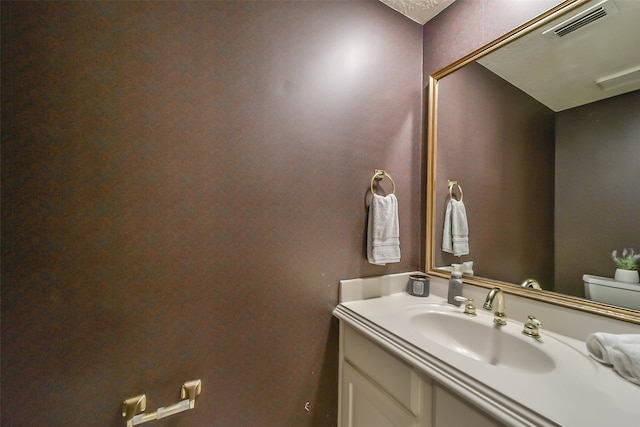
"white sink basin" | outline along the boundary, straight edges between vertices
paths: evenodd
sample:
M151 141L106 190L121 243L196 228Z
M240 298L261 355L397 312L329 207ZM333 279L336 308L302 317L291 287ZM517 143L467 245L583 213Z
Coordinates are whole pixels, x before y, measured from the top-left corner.
M539 341L521 334L521 329L514 325L500 326L493 324L491 316L473 317L467 316L458 311L453 313L446 307L439 307L435 305L419 312L411 315L410 322L416 329L428 339L437 343L460 354L487 364L535 373L546 373L555 369L556 365L553 358L545 352L544 339Z

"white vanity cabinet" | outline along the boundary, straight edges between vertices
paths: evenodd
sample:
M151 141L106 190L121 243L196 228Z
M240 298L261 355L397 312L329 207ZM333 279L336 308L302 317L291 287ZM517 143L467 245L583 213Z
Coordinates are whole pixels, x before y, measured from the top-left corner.
M434 396L433 405L434 409L434 421L433 425L437 427L454 427L459 426L488 427L505 426L474 406L468 403L458 396L441 385L434 383L434 388L433 392Z
M466 425L477 427L494 427L503 425L468 403L387 351L342 321L340 328L340 379L339 426L344 427L458 427Z
M431 427L431 383L422 379L411 367L374 343L341 321L340 344L340 427Z
M523 324L515 320L526 318L526 313L545 313L546 306L529 303L516 312L514 295L509 301L512 318L496 332L491 313L479 311L475 317L465 316L462 308L448 305L445 297L448 284L444 279L432 278L430 297L414 297L405 292L409 273L341 281L340 302L332 312L340 323L339 382L339 427L409 426L416 427L461 427L467 425L478 427L546 427L569 426L592 427L638 427L640 388L590 357L584 341L543 329L542 340L533 340L522 335ZM464 294L481 301L485 292L467 286ZM593 321L593 331L612 329L607 324ZM570 318L581 324L585 321L581 313L566 313ZM629 333L639 333L636 326Z
M418 416L397 402L397 400L378 385L358 372L354 367L347 362L343 366L342 389L342 405L343 409L340 426L347 427L415 427L429 425L421 422Z

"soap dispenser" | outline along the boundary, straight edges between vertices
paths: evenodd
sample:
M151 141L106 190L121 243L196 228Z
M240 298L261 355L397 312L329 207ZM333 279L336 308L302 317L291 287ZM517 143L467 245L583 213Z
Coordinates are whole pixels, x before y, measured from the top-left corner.
M455 297L462 295L462 284L463 286L462 277L462 273L459 268L459 266L454 266L451 275L449 282L448 291L448 303L457 306L461 305L461 301L456 301Z

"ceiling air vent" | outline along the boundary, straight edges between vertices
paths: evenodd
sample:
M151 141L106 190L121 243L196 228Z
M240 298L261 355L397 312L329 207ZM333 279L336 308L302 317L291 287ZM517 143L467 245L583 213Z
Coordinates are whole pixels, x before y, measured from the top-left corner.
M554 30L554 32L557 36L561 37L570 33L590 23L607 15L606 11L603 7L599 7L599 8L582 17L567 24L559 28Z
M544 35L555 35L559 37L562 37L578 29L607 16L617 13L618 9L612 1L605 0L577 14L557 25L543 32Z

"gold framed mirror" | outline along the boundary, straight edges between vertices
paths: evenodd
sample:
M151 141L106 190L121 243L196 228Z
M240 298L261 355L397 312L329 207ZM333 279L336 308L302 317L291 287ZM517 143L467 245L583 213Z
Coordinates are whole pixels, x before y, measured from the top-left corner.
M559 233L572 227L559 223L555 210L566 189L558 188L556 181L571 182L568 178L544 177L544 169L556 170L559 156L555 151L543 153L534 148L541 146L539 138L551 133L555 136L561 127L557 118L558 112L577 111L581 106L634 96L631 102L639 105L640 79L604 89L610 77L640 75L640 52L625 55L625 66L597 57L596 62L621 68L628 73L613 72L609 75L593 66L578 62L570 53L537 62L548 62L570 71L567 81L545 70L546 83L551 82L558 86L537 97L541 86L526 74L521 87L517 79L525 74L515 66L492 79L506 81L518 91L517 97L532 99L543 107L501 106L502 110L484 107L497 96L490 92L485 92L472 80L465 80L467 84L452 89L463 73L495 73L494 64L500 62L515 64L514 57L536 61L535 54L552 51L553 32L600 8L606 17L595 25L595 18L579 25L570 37L588 39L581 31L611 20L613 15L638 22L640 3L623 0L568 0L428 77L429 78L427 124L427 204L426 269L429 275L448 278L447 266L452 262L474 261L474 274L464 276L465 282L484 287L499 286L509 293L570 308L640 324L640 310L601 303L587 299L577 291L565 292L554 266L571 264L558 258L557 239L571 239ZM450 195L448 181L455 181L462 192L469 216L469 256L457 258L443 254L440 246L446 200ZM529 115L532 110L545 110L542 119L532 119L514 135L501 133L492 133L491 137L501 143L488 147L470 142L477 130L473 124L482 123L486 127L497 128L499 124L516 122L520 116L511 116L512 112ZM573 94L564 98L566 102L553 98L576 81L582 71L599 74L590 81L595 96L602 92L602 98L589 98L591 89L575 87ZM505 220L483 230L478 225L486 218L499 218L506 211L521 215L520 223L515 225ZM606 36L599 35L593 48L598 55L619 45L609 30ZM501 165L480 166L476 159L488 152L506 159ZM632 181L626 190L635 206L640 203L638 180ZM623 248L610 245L594 254L611 264L611 278L615 268L609 257L612 250ZM638 226L622 232L625 240L640 245ZM542 290L529 289L519 285L532 276L542 284ZM485 111L470 110L470 87ZM575 258L587 258L591 251L586 241ZM445 157L457 156L462 159L454 165L442 163ZM581 273L589 274L595 263L588 261ZM581 288L580 277L571 279L573 287ZM515 148L515 140L526 142L525 148ZM636 24L631 40L640 40ZM461 101L456 104L449 102L455 93ZM500 205L506 200L515 206ZM606 240L591 236L590 241ZM527 190L521 190L520 185L528 185ZM527 71L534 66L524 64ZM501 190L491 193L488 188ZM456 115L448 114L455 108ZM505 234L513 239L502 239ZM609 222L621 222L616 218Z

